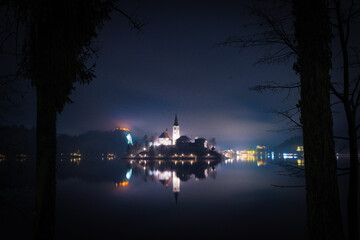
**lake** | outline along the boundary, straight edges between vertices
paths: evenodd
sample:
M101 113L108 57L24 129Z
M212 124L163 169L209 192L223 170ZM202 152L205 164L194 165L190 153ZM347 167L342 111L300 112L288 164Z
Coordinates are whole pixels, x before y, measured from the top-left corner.
M110 160L101 156L88 156L80 158L66 158L58 160L57 187L57 224L56 231L57 239L125 239L145 237L159 239L180 238L202 238L211 237L222 238L234 236L243 239L306 239L306 208L304 187L277 187L273 186L295 186L304 185L304 178L300 177L288 176L289 171L285 171L284 162L270 160L263 161L221 160L201 161L161 160L123 160L115 156ZM25 186L11 190L7 198L13 197L17 200L6 207L2 207L1 225L3 234L10 239L28 237L31 232L32 192L31 187ZM290 163L297 168L297 160L290 160L285 163ZM18 166L26 164L31 165L25 161ZM22 170L16 170L19 175Z

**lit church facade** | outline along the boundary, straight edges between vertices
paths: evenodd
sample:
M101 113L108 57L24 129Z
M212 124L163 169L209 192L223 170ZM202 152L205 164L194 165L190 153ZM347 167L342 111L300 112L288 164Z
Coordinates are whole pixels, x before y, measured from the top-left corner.
M180 137L180 127L178 123L178 119L176 114L175 117L175 118L172 131L172 138L170 135L167 130L160 135L155 143L155 146L163 145L167 146L170 145L174 145L176 144L176 140Z

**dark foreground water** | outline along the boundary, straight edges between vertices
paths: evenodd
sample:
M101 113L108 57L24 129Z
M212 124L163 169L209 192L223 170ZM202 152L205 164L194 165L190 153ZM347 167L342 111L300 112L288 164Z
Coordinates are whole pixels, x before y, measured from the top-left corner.
M289 173L275 161L246 162L233 160L224 162L208 161L193 162L189 161L127 161L116 158L112 160L90 157L80 159L64 159L58 161L57 200L57 224L56 231L57 239L136 239L140 238L169 239L204 239L208 237L219 239L235 238L240 239L306 239L306 209L304 188L279 188L271 185L304 185L304 179L285 176ZM1 231L5 239L20 239L29 238L31 231L33 196L31 180L24 180L23 165L30 164L24 161L12 171L19 176L9 181L16 184L4 195L6 204L2 204Z
M88 170L75 170L70 174L62 174L63 169L59 169L58 194L57 229L58 239L90 239L119 239L123 237L153 237L157 239L166 239L178 237L203 239L207 237L215 236L219 237L234 236L244 239L304 239L306 235L305 216L305 200L304 189L281 189L270 186L271 184L288 185L303 182L277 175L275 171L284 170L270 163L266 165L258 167L256 162L250 163L244 162L222 163L218 164L210 162L191 163L178 161L177 163L152 161L143 162L135 161L131 164L127 162L113 160L104 164L103 170L95 163L88 163Z

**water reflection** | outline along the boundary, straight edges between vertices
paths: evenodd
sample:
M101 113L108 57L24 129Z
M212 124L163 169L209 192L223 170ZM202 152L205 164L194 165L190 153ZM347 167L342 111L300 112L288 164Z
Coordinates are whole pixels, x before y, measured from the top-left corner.
M121 230L126 229L143 237L158 234L160 222L162 236L168 236L178 231L179 227L188 229L195 233L194 237L208 237L213 235L212 231L204 232L204 228L209 229L217 229L218 239L229 237L241 230L241 237L245 239L253 239L276 238L281 231L284 236L276 239L290 239L294 232L304 232L305 226L304 213L305 205L303 188L295 191L280 191L269 184L275 183L281 185L289 184L293 185L298 184L273 173L281 168L270 158L246 158L236 157L222 161L213 159L199 160L178 158L149 160L141 159L129 159L123 160L116 156L105 153L97 156L84 154L78 155L72 154L60 154L57 164L57 233L60 239L69 239L68 236L74 236L70 239L115 239L122 238L129 239L133 236L124 236ZM259 222L264 223L270 222L277 216L277 225L262 224L262 232L257 231ZM33 162L30 157L28 161L21 162L13 161L18 165L26 166ZM185 238L187 234L184 230L178 235ZM0 163L0 169L5 164L10 162L6 160ZM300 234L297 239L304 239L304 234ZM143 231L138 233L140 225ZM298 162L294 159L294 165ZM242 229L237 228L242 225Z
M192 179L196 181L210 177L216 180L216 168L221 161L216 159L197 160L181 159L141 160L137 160L131 159L125 160L112 156L104 161L101 155L99 158L84 158L80 155L71 155L68 159L64 158L60 159L57 164L58 172L57 176L59 180L63 180L73 178L80 179L90 183L97 182L112 182L115 189L121 189L131 187L134 178L138 178L146 182L150 181L155 183L160 182L165 188L172 187L172 191L175 197L175 201L177 204L181 188L181 184Z
M120 186L124 186L128 185L131 175L129 172L142 176L142 178L145 182L149 179L154 182L159 182L167 188L172 183L172 188L175 198L176 204L178 200L181 187L181 182L185 182L191 180L191 179L198 180L204 179L208 177L216 178L216 167L220 162L220 160L202 160L198 161L190 160L183 160L164 159L160 160L128 160L129 167L130 167L126 175L126 181L125 181L115 183L116 187ZM126 185L123 184L127 181ZM128 175L130 176L128 179Z

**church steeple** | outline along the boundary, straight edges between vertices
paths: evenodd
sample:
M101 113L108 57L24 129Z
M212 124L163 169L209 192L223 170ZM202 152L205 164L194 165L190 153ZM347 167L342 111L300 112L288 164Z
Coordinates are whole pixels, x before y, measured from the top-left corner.
M173 126L179 126L177 117L177 113L175 116L175 120Z
M174 122L173 127L173 145L177 144L176 143L176 141L180 136L180 125L179 127L177 115L176 113Z

